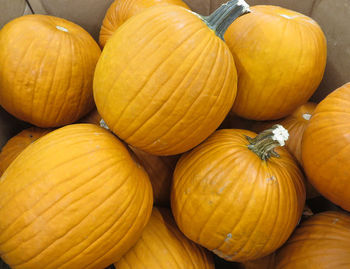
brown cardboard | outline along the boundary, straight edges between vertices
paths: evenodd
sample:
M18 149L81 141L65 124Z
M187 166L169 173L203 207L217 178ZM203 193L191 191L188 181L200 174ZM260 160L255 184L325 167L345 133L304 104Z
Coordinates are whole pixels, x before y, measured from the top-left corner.
M0 28L1 28L9 21L15 18L25 14L31 14L31 11L25 0L0 0Z
M28 0L34 12L38 14L47 14L67 19L80 25L86 30L98 41L98 35L100 30L100 26L106 12L113 0L59 0L61 1L53 0Z
M318 0L314 5L311 15L320 25L324 32L327 38L328 54L327 64L325 74L322 82L319 88L314 95L312 99L317 102L321 100L335 89L350 81L350 0Z

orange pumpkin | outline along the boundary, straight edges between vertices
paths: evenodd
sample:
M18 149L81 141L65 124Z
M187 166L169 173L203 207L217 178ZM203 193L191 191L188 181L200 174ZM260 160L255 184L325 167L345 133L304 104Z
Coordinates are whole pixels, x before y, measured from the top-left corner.
M90 111L93 106L92 82L95 66L100 55L100 49L98 45L88 33L78 25L63 19L56 17L36 14L19 17L5 25L0 32L0 103L9 113L22 120L40 127L55 127L73 123Z
M99 43L101 47L104 47L106 42L111 36L126 20L150 7L161 4L172 4L181 6L190 9L182 0L115 0L111 5L107 11L102 24L99 37Z
M134 147L129 146L133 155L138 163L143 166L145 170L148 174L152 186L154 199L154 204L164 206L169 204L170 194L170 190L172 179L173 172L175 168L176 163L178 159L178 156L158 156L149 154ZM102 119L97 110L95 109L80 121L82 122L95 124L100 125Z
M278 126L265 131L258 135L250 131L234 129L225 129L217 131L204 142L190 152L183 155L178 162L175 169L171 194L171 206L176 221L180 229L188 238L210 250L226 260L240 262L257 259L273 252L286 241L299 221L303 210L305 199L305 190L302 173L293 158L286 149L279 147L280 143L272 139L280 139L280 135L285 138L285 129L278 134L282 127Z
M295 231L284 246L277 252L276 259L276 269L294 269L298 268L307 269L346 269L350 268L350 215L341 212L333 211L328 211L313 216L301 224Z
M235 59L239 78L237 96L232 111L242 117L255 120L270 120L282 118L290 114L299 106L307 102L318 86L324 74L327 53L325 36L318 24L313 19L294 11L275 6L253 6L250 13L236 20L229 28L225 35L225 39Z
M109 132L95 125L89 124L76 124L63 127L46 135L27 147L12 163L1 177L0 190L0 248L1 258L12 268L103 268L116 261L138 240L149 218L152 208L152 192L148 177L144 170L134 162L125 146Z
M289 138L286 142L286 147L298 161L302 166L301 151L301 146L303 134L307 126L316 107L317 103L308 102L298 107L293 113L282 120L277 121L273 122L261 123L259 122L253 126L253 130L258 132L270 127L275 124L279 124L288 130L289 134Z
M50 129L44 129L32 127L22 131L18 134L10 139L2 149L0 153L0 177L7 168L13 161L25 148L38 139L51 131Z
M349 82L328 95L317 107L304 134L302 142L302 155L303 167L310 182L321 194L334 203L349 211L350 211L350 172L348 168L350 165L350 101L350 84Z
M208 252L185 237L178 229L169 210L164 208L154 208L149 221L142 234L141 238L131 250L125 254L119 262L115 264L117 269L144 268L161 269L165 268L178 269L214 269L214 265L212 257Z
M184 8L173 5L161 5L150 8L131 18L121 26L106 44L96 68L94 80L94 96L96 105L100 114L112 131L127 143L146 152L156 155L174 155L187 151L200 143L216 129L224 119L232 106L236 93L237 76L233 58L227 46L221 39L228 25L238 16L247 12L247 6L233 1L223 6L207 18L203 18Z

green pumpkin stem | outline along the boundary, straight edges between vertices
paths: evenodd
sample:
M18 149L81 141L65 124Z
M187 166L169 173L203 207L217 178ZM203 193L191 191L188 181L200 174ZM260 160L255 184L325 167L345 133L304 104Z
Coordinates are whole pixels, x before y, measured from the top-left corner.
M240 16L250 12L248 4L243 0L232 0L222 5L209 16L201 16L202 20L208 25L208 27L215 31L217 36L224 40L224 35L229 26L233 23L232 22Z
M278 153L274 151L276 147L283 146L285 141L287 140L289 135L287 130L280 125L275 125L270 128L258 134L255 138L251 138L247 136L246 137L249 143L248 148L256 154L263 160L265 161L271 157L280 157Z

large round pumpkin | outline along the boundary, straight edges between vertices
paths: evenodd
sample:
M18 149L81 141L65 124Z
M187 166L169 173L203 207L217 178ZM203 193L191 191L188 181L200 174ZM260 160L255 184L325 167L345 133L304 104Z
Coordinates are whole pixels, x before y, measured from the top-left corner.
M1 177L0 190L0 248L1 258L13 268L97 268L103 268L116 261L137 241L150 216L152 207L152 192L148 177L144 170L134 162L125 146L109 132L93 124L78 124L67 126L47 134L29 146L18 156Z
M92 82L95 66L100 55L100 49L98 45L88 33L78 25L63 19L56 17L36 14L23 16L8 23L0 30L0 103L9 113L22 120L40 127L53 127L60 126L75 122L93 108Z
M225 39L234 57L239 77L237 96L233 108L233 112L242 117L257 120L270 120L282 118L290 114L299 106L307 102L318 86L323 76L326 63L326 39L319 25L312 19L294 11L275 6L253 6L250 13L236 20L229 28L225 35Z
M318 105L303 136L302 145L302 158L304 169L308 178L312 184L321 194L334 203L349 211L350 211L350 170L347 168L350 167L350 83L347 83L330 94Z
M293 158L286 149L279 147L279 143L273 140L274 129L267 130L257 136L253 132L235 129L223 129L216 132L196 148L182 156L175 167L171 196L171 206L176 221L180 229L188 238L212 251L219 256L230 261L246 261L260 258L273 252L287 240L300 219L305 201L305 190L302 174Z
M204 19L184 8L173 5L161 5L152 7L126 21L106 44L96 68L94 80L94 96L97 108L102 117L113 132L129 144L146 152L157 155L173 155L187 151L200 143L218 127L229 111L236 95L237 77L233 58L228 48L221 38L229 23L238 16L247 11L247 6L238 4L234 1L218 9L214 15Z
M170 268L173 269L214 269L214 265L211 254L207 251L194 243L188 239L181 233L172 217L170 210L163 208L154 208L152 214L148 223L144 230L140 239L132 249L125 254L119 262L115 264L117 269L135 269L139 268L160 269Z
M350 268L350 215L340 212L333 211L328 211L313 216L301 224L295 231L284 246L277 252L275 269L295 269L299 268L306 269L346 269Z
M111 36L126 20L152 6L162 4L172 4L182 6L182 7L189 8L182 0L115 0L111 5L107 11L102 24L99 37L99 43L101 47L104 47L106 42Z
M0 155L0 177L6 169L23 150L32 143L38 139L53 130L50 129L44 129L35 127L31 127L22 131L18 134L10 139L1 150Z

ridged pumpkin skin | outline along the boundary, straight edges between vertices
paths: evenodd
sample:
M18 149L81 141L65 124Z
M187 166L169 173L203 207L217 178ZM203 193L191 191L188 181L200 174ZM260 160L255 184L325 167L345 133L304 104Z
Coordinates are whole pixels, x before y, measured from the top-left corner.
M146 152L156 155L175 155L186 151L197 145L210 135L221 123L230 109L236 95L237 77L233 58L227 46L199 17L188 10L174 5L163 5L149 8L143 12L131 18L121 26L106 44L96 68L94 80L94 98L99 113L113 132L129 144Z
M86 31L76 24L57 17L36 14L19 17L5 25L0 32L0 103L8 112L16 117L39 127L56 127L75 122L93 108L93 102L92 83L95 66L100 55L100 47Z
M134 155L136 160L139 164L143 166L149 177L152 187L154 204L159 205L166 206L170 204L170 193L172 178L176 163L179 157L180 156L158 156L150 154L131 146L129 147ZM95 109L80 121L82 122L95 124L100 125L101 117L96 109Z
M298 268L307 269L346 269L350 268L350 215L340 212L332 211L328 211L313 216L301 224L295 231L284 246L277 252L276 259L276 269L294 269Z
M104 47L107 41L111 36L126 20L152 6L162 4L171 4L180 6L190 9L182 0L115 0L111 5L107 11L102 24L99 37L99 43L101 47Z
M348 168L350 166L350 84L349 82L331 93L318 105L304 134L302 142L302 158L304 169L308 178L312 184L321 194L334 203L349 211L350 211L350 171Z
M0 177L7 168L24 149L32 143L38 139L53 130L50 129L43 129L35 127L31 127L22 131L18 134L10 139L1 150L0 155Z
M259 132L265 129L269 128L275 124L280 124L289 131L289 138L286 142L286 147L290 152L296 158L300 165L302 165L301 148L302 138L305 131L315 109L317 105L316 103L308 102L298 107L292 114L281 120L270 122L263 123L257 122L252 128L254 132Z
M0 248L1 258L13 268L92 268L101 269L118 260L138 239L149 218L152 208L152 191L147 175L143 169L134 162L125 146L109 132L93 124L77 124L64 127L48 134L29 146L18 156L1 177L0 188Z
M132 249L125 254L119 262L115 264L116 268L121 269L142 269L146 268L155 269L163 269L167 268L176 269L214 269L214 263L211 254L207 251L194 243L188 239L181 233L172 217L170 210L163 208L154 208L152 214L148 223L144 230L140 239Z
M327 53L325 36L317 23L312 19L294 11L275 6L253 6L250 13L239 18L231 24L225 35L225 40L230 48L235 60L239 78L237 96L232 110L236 114L247 119L260 120L272 120L281 118L290 114L299 106L307 102L317 88L324 74Z
M248 142L245 136L256 137L255 133L244 130L233 129L229 130L224 129L215 132L203 143L188 153L184 154L177 163L174 174L171 196L171 206L176 221L180 229L188 238L210 250L226 260L242 262L259 258L270 254L283 244L288 238L297 224L301 216L305 200L305 191L302 174L293 158L286 149L280 147L275 150L280 154L280 158L273 157L264 162L256 154L247 148Z

